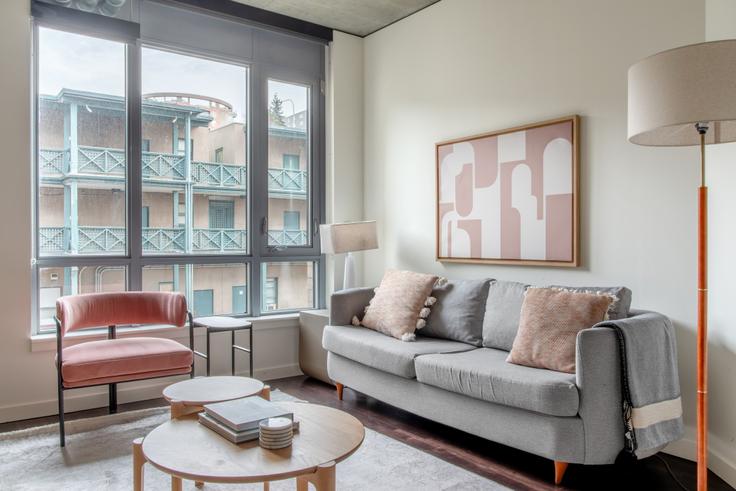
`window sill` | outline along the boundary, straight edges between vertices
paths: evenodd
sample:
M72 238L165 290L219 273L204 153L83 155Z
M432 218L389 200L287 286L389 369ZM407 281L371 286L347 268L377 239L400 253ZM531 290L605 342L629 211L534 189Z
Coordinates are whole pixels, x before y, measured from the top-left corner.
M117 331L117 337L152 336L180 340L188 344L189 334L188 327L180 328L168 326L144 326L133 328L120 327ZM294 327L298 326L299 312L293 313L277 314L266 316L249 318L245 318L253 322L253 331ZM56 333L44 333L30 336L30 352L39 352L56 351ZM65 337L65 346L73 345L80 342L107 339L107 330L96 329L94 330L72 332ZM195 328L195 338L204 337L204 330L200 328Z

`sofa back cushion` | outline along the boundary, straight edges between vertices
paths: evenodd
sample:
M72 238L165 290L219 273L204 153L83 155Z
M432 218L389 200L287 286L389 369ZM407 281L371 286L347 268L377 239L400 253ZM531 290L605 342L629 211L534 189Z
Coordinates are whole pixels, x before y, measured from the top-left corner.
M438 279L436 275L425 274L408 271L387 270L380 284L375 290L375 294L366 309L361 325L404 341L413 341L415 337L414 333L418 323L423 326L422 311L435 283Z
M510 351L518 330L521 310L524 299L524 295L528 285L516 282L496 280L491 283L489 289L485 306L485 314L482 325L482 346Z
M603 294L579 293L551 288L529 288L526 293L522 308L518 333L506 361L516 364L537 368L542 368L569 373L575 373L575 359L576 337L581 330L589 328L602 321L607 317L607 312L613 300L611 296Z
M486 279L482 280L452 280L432 290L432 296L436 298L436 302L432 307L426 326L421 331L421 335L458 341L475 346L481 346L483 321L489 287L491 280Z
M609 295L615 299L608 309L608 318L612 320L623 319L628 317L632 300L632 294L631 290L623 286L615 287L572 287L566 286L554 285L550 288L558 288L573 292L583 293L602 294Z

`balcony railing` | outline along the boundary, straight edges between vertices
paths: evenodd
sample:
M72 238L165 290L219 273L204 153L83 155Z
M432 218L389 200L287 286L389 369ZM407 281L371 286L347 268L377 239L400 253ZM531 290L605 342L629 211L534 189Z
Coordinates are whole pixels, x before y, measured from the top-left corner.
M306 170L300 170L282 169L274 168L268 168L268 185L269 191L281 191L302 192L306 192Z
M194 229L193 242L193 249L196 251L210 252L208 251L222 251L245 250L246 246L246 233L244 230L228 229Z
M82 226L78 228L77 245L77 254L85 255L100 254L121 254L125 252L126 233L124 227L94 227ZM192 239L192 252L220 252L243 251L247 248L247 234L246 230L230 229L194 229ZM186 233L184 228L144 228L142 239L143 251L149 253L183 253L186 249ZM39 249L43 255L62 255L71 252L71 230L67 227L41 227L39 231ZM268 230L269 245L284 246L297 246L306 244L306 231Z
M191 161L191 180L194 185L211 188L244 188L247 182L246 166L200 161ZM85 146L78 146L78 173L93 175L109 175L119 178L124 176L126 171L125 152L119 149ZM152 182L164 180L186 182L186 161L183 155L153 152L142 152L142 172L144 181ZM307 171L301 170L270 168L268 172L268 190L272 192L306 193L307 185ZM69 172L65 167L65 150L49 149L41 149L39 153L39 166L42 177L59 177Z
M307 234L305 230L268 230L268 244L272 246L301 246L307 244Z
M194 161L192 164L192 179L195 184L220 187L243 187L246 183L246 170L245 166L218 163Z
M186 240L185 229L181 228L143 228L142 245L144 252L163 253L180 253L185 251L185 242Z

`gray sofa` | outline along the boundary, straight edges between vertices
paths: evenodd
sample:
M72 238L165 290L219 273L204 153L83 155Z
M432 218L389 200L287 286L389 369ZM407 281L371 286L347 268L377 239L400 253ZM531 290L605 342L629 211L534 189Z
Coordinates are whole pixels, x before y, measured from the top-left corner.
M399 408L458 429L555 461L555 482L560 482L568 463L593 464L612 464L624 446L619 349L613 329L593 328L580 331L576 343L576 374L570 374L506 363L507 351L425 336L419 331L416 342L404 342L365 328L351 326L354 314L360 317L373 295L373 288L359 288L334 293L331 298L330 321L323 334L323 346L328 352L328 374L337 384L339 398L345 386ZM640 315L632 310L630 316Z

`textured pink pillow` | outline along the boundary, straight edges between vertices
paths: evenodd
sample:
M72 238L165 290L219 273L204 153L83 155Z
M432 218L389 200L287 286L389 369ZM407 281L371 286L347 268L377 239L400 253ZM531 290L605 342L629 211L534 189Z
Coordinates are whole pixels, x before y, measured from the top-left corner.
M506 361L516 364L570 373L575 373L575 355L576 337L578 332L605 320L608 308L613 301L613 296L573 292L550 288L528 288L521 309L519 329Z
M427 311L423 311L438 276L407 271L387 270L379 286L375 290L375 295L367 307L361 325L404 341L413 341L415 329L423 326Z

